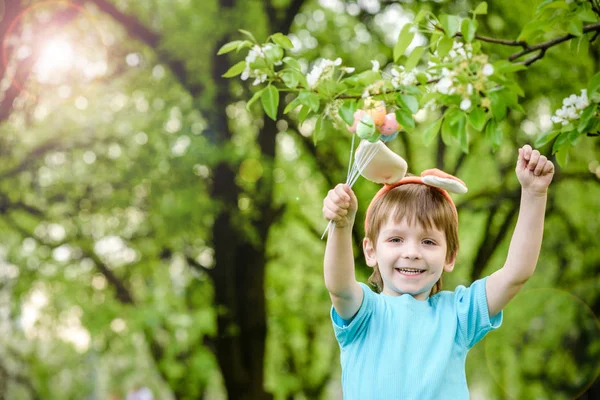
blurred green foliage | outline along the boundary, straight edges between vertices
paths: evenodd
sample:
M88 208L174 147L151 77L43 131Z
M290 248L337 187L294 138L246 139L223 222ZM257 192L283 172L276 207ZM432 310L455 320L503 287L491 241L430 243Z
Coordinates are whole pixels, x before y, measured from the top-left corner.
M339 354L329 319L330 301L322 281L321 201L328 189L345 178L351 137L344 129L328 132L315 147L312 137L316 118L303 122L281 113L294 96L281 92L276 123L263 114L261 101L245 107L257 89L251 82L220 78L223 72L244 59L242 54L216 55L223 44L244 38L237 29L250 30L260 42L276 31L290 34L295 56L306 71L319 57L338 58L360 71L391 62L401 27L422 10L465 17L478 3L315 0L176 0L126 1L0 1L0 32L7 61L1 69L0 144L0 399L123 398L134 386L147 385L159 399L227 399L340 399ZM599 142L597 137L580 136L568 152L570 159L557 173L550 190L544 243L536 274L505 311L504 326L472 351L466 364L473 399L597 398L600 351L600 253L595 246L600 228ZM586 87L600 67L598 40L579 46L574 39L548 49L543 58L513 76L525 94L518 100L524 112L511 109L499 124L503 139L494 151L490 142L473 136L468 153L436 136L427 147L422 142L423 123L389 144L407 160L412 174L435 166L458 176L469 185L469 194L455 196L460 215L461 248L456 270L444 278L445 290L492 273L504 263L519 200L519 186L513 173L517 148L552 131L551 117L566 98ZM565 26L560 11L566 2L555 2L558 11L541 22L536 15L537 1L489 3L487 15L478 17L478 34L516 40L525 26L527 40L536 43L581 30L579 24ZM493 62L508 58L517 48L482 42L482 49ZM360 222L368 200L378 187L361 180L356 184ZM365 281L369 273L359 250L363 224L356 224L357 279ZM550 155L552 142L540 148ZM42 49L53 44L49 57Z

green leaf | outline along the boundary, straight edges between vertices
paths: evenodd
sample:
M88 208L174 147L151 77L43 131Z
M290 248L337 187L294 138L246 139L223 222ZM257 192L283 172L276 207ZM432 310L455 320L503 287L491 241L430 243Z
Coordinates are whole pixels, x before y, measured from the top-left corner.
M570 41L570 47L572 52L576 55L582 58L587 58L589 53L589 41L586 35L581 35L578 39L574 39Z
M453 15L442 14L439 19L442 26L444 30L446 37L450 38L454 36L459 31L460 25L460 17Z
M557 151L555 155L557 161L559 165L559 166L564 167L568 162L570 145L567 143L559 149Z
M551 142L560 132L561 131L552 131L550 132L537 138L534 144L536 148L543 146Z
M404 108L410 110L412 114L416 114L419 109L419 102L417 98L417 97L410 95L402 94L398 94L397 99L398 103Z
M491 110L493 115L496 120L500 121L504 119L506 115L506 104L503 98L496 92L489 92L488 96L491 101Z
M440 38L444 37L443 33L437 30L436 30L432 32L430 38L430 43L429 48L430 46L431 51L433 51L437 48Z
M290 66L290 67L299 71L301 71L302 70L300 65L298 61L295 59L291 57L284 57L282 61L286 64Z
M582 35L583 35L583 22L580 20L575 19L571 19L568 24L567 28L567 32L573 35L578 37Z
M465 120L463 112L457 108L451 108L446 111L442 125L441 132L442 130L442 139L446 145L453 145L458 142L459 130L464 129L465 124L464 123Z
M376 81L381 79L381 73L370 70L366 70L356 75L351 76L343 80L343 82L347 83L353 86L368 86Z
M485 111L478 107L476 107L469 113L468 118L469 122L473 128L477 130L478 131L482 131L485 125L487 117Z
M521 40L526 41L535 39L539 36L545 33L545 29L549 29L548 23L542 23L538 20L534 20L527 23L523 28L517 39L517 40Z
M276 33L270 36L272 41L280 46L285 49L291 49L293 48L293 44L291 40L286 36L281 33Z
M251 32L242 29L238 29L239 32L245 35L250 38L253 42L258 44L258 43L256 39Z
M573 146L577 141L577 139L581 136L579 132L575 129L568 133L568 134L567 138L569 143L571 143Z
M416 47L412 52L404 66L405 66L405 70L408 71L412 70L418 63L425 49L425 47L421 46L420 47Z
M301 125L306 119L311 112L311 108L305 105L303 105L298 114L298 120Z
M333 97L341 93L346 89L346 85L344 83L338 82L331 80L327 80L320 83L317 88L318 92L326 97Z
M227 43L220 48L217 54L218 55L220 55L225 54L238 49L238 46L244 41L238 40Z
M262 93L268 88L264 87L266 88L263 88L254 93L254 94L251 99L247 102L246 107L247 110L249 111L252 104L262 96Z
M423 141L425 145L425 146L429 146L437 135L439 131L442 124L443 119L441 118L435 121L426 128L423 133Z
M415 122L411 112L407 110L403 109L397 109L395 112L396 118L399 124L407 131L411 131L415 126Z
M589 99L590 98L600 89L600 72L597 72L591 79L588 85L587 95Z
M570 132L562 132L556 139L553 144L552 149L552 154L555 154L559 149L561 147L565 144L568 143L568 137Z
M246 62L244 61L240 61L229 69L226 73L222 75L222 77L229 78L234 77L242 73L244 70L246 66Z
M437 45L437 52L439 57L442 58L446 56L452 48L454 44L454 38L442 37L439 41Z
M521 64L518 64L512 63L506 60L500 60L493 63L494 68L495 72L500 73L506 73L518 71L527 69L527 67Z
M261 97L261 101L266 114L273 120L276 120L279 101L279 94L278 90L275 86L269 85L264 92Z
M404 54L406 50L411 43L414 37L414 32L410 31L413 25L407 22L402 29L393 50L393 54L394 62L398 63L398 61Z
M592 127L595 122L593 118L598 108L598 104L592 104L584 109L580 117L579 125L577 131L580 133L584 133Z
M578 13L577 15L581 21L586 22L596 22L597 18L597 16L592 9L581 9Z
M476 15L483 15L487 14L488 10L488 7L487 2L480 2L474 11L473 13Z
M300 93L298 97L298 101L301 102L299 103L308 107L314 112L318 112L320 104L320 100L319 96L315 93L305 91Z
M345 100L341 107L339 108L338 112L343 121L348 125L352 126L354 122L354 114L357 109L357 104L355 100Z
M465 40L465 41L469 43L472 42L475 37L475 35L477 28L477 21L466 18L462 21L461 26L461 33Z
M487 141L491 144L494 151L498 150L502 141L502 131L498 123L494 119L490 119L487 124L485 130L485 136Z
M416 24L420 23L423 18L428 15L432 12L426 9L422 8L418 13L415 18L413 22Z
M293 89L297 87L299 81L297 75L297 71L291 70L286 70L288 71L283 71L281 74L281 79L283 80L286 87Z
M300 104L298 97L295 98L295 99L288 104L285 108L283 112L285 114L289 113L289 112L299 106Z
M317 142L325 138L329 132L334 131L332 121L323 114L318 117L313 134L313 143L316 147Z
M444 117L443 122L441 128L441 136L444 143L445 144L449 146L453 145L456 141L456 139L453 132L452 127L448 119Z

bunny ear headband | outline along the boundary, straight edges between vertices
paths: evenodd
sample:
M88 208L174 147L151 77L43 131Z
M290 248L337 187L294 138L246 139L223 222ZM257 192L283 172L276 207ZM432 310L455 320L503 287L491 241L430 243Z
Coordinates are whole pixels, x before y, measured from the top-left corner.
M354 160L352 158L354 143L354 136L353 134L348 174L346 183L351 187L361 175L370 181L384 185L376 194L371 201L366 213L365 227L367 226L373 203L395 187L410 183L423 184L438 189L450 203L458 220L456 207L448 192L463 194L469 191L463 181L438 169L429 169L422 172L420 176L405 176L408 168L406 161L387 147L384 143L396 137L401 126L397 123L394 113L385 115L385 105L379 101L376 106L366 111L359 110L354 114L355 120L353 126L347 128L352 132L356 132L362 140L356 150ZM329 224L322 236L322 239L329 228ZM382 135L375 132L376 127Z

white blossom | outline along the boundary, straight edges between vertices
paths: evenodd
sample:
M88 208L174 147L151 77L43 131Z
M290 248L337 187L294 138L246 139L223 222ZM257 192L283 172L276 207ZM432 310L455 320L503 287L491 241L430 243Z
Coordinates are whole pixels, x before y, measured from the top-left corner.
M416 73L414 71L405 71L404 66L396 66L391 69L391 73L392 77L391 82L395 89L402 85L405 86L413 85L417 83Z
M471 106L471 100L467 98L466 98L462 100L460 104L460 109L464 111L468 110Z
M551 117L552 122L556 123L560 123L563 125L567 125L571 121L579 119L581 115L582 110L589 106L589 100L587 96L587 90L582 88L580 96L573 94L563 100L562 104L563 104L562 108L556 110L555 115Z
M444 77L437 82L435 86L435 90L440 93L445 94L450 94L454 93L454 91L452 87L453 83L452 79L448 78L449 77Z
M486 63L482 69L482 74L485 76L489 76L493 74L494 72L494 67L490 64L488 63L487 65Z
M316 87L319 81L323 77L328 77L333 73L335 66L339 66L343 63L341 58L338 58L334 61L327 59L322 59L318 61L314 64L313 68L307 76L307 82L310 89Z
M380 67L380 63L376 60L371 60L372 66L372 71L375 72L379 72Z

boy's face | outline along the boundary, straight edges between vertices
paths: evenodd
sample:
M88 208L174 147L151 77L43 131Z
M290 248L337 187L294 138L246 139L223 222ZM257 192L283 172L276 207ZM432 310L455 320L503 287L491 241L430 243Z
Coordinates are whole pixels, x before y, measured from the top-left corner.
M426 300L432 288L439 279L443 271L452 271L455 262L446 263L447 242L444 232L435 228L428 230L417 223L409 225L404 218L398 223L390 219L381 227L375 248L369 239L365 239L363 243L367 264L372 267L378 266L383 282L383 289L382 293L393 296L398 296L402 294L411 294L417 299ZM418 270L421 272L413 272L409 270Z

